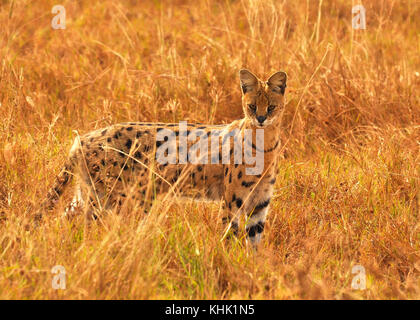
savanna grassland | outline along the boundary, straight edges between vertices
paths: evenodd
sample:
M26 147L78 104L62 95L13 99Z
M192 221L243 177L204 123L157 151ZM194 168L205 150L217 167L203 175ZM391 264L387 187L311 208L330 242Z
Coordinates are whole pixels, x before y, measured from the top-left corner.
M420 299L420 156L420 3L416 1L362 1L366 8L366 30L353 30L351 9L355 1L210 0L180 1L0 1L0 299L400 299ZM226 123L242 117L238 70L248 68L263 79L279 69L288 72L287 105L282 125L284 158L280 164L271 211L262 243L257 253L247 247L243 238L222 240L223 226L220 221L220 204L159 197L146 217L140 212L110 213L100 223L87 226L82 215L70 221L61 215L72 194L66 193L56 209L48 214L36 229L33 225L33 214L64 162L75 135L118 122L135 121ZM51 8L58 3L66 8L66 30L53 30ZM53 290L51 267L62 264L66 270L66 290ZM354 265L362 265L366 271L366 290L352 290Z

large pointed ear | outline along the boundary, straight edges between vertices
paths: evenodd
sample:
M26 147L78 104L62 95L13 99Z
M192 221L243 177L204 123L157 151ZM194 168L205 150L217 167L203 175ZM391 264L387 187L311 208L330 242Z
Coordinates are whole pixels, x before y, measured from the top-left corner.
M284 71L279 71L270 76L267 82L268 85L270 89L277 93L284 95L287 79L287 75Z
M257 88L258 83L258 79L257 78L254 74L249 71L245 69L241 69L239 73L240 80L242 91L245 95L245 93Z

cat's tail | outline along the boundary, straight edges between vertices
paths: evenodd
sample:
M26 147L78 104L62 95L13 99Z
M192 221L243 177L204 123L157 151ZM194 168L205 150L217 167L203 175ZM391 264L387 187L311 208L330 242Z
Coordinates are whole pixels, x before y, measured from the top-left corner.
M74 142L69 155L68 159L57 176L53 184L50 188L44 200L41 204L39 209L35 215L35 220L37 221L41 220L43 215L46 211L54 209L60 197L68 186L72 180L75 173L77 155L79 154L80 150L80 139L81 138L77 137Z
M56 178L53 184L50 188L45 198L41 204L39 209L35 216L35 220L40 221L45 211L54 209L54 208L58 201L60 197L68 186L72 180L74 173L74 166L73 162L70 158L65 164Z

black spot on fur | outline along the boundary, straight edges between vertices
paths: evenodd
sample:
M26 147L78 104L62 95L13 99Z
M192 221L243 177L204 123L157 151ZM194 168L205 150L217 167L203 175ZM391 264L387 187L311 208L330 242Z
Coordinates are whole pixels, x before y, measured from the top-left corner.
M265 225L265 223L261 221L259 221L256 226L256 232L258 233L262 233L264 229Z
M239 208L242 206L243 202L241 198L237 198L236 201L236 206Z
M239 171L238 175L238 179L241 179L242 175L242 171Z
M249 237L254 237L256 233L256 231L255 226L251 226L253 227L247 228L247 232Z
M257 234L262 233L264 229L264 222L260 221L257 224L248 228L247 227L247 232L249 237L253 237Z
M132 140L130 139L129 138L126 142L125 147L126 145L127 149L130 149L132 145Z
M133 129L133 127L129 126L131 127L126 127L127 132L128 131L132 131Z
M257 205L252 213L253 215L257 214L269 205L270 201L270 199L268 199L262 202Z
M55 187L54 190L55 193L60 196L62 193L62 189L61 189L57 187Z
M234 222L232 222L231 227L232 225L232 229L234 229L235 235L238 230L238 223Z
M242 186L247 187L253 186L252 185L256 182L252 181L248 182L244 181L242 181Z

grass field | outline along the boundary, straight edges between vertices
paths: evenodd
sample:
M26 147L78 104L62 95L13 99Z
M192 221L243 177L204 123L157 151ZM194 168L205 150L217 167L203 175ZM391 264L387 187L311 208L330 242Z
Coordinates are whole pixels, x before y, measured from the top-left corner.
M355 1L211 0L179 1L16 1L0 0L0 299L407 299L420 299L420 19L420 3L414 0L394 1L380 0L364 1L367 25L365 30L352 30L352 10ZM46 217L38 228L32 228L33 213L64 162L77 130L80 134L121 121L138 121L227 123L242 116L238 71L247 67L263 79L279 69L288 72L287 106L283 124L284 159L280 164L275 194L262 244L256 253L246 246L244 239L221 240L223 229L217 204L159 198L145 218L141 212L108 215L101 225L86 226L82 216L70 221L60 216L72 193L66 194L55 211ZM66 30L53 30L51 8L58 3L66 8ZM60 264L66 269L66 290L53 290L51 268ZM366 271L366 290L352 290L352 267L362 265Z

